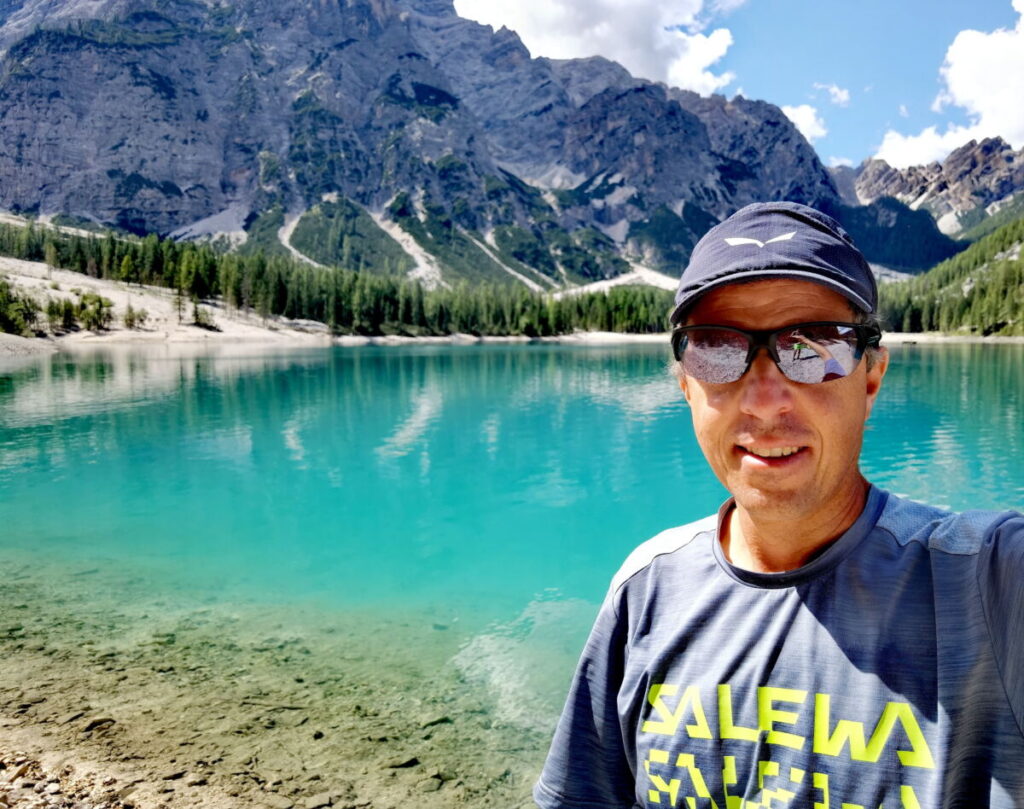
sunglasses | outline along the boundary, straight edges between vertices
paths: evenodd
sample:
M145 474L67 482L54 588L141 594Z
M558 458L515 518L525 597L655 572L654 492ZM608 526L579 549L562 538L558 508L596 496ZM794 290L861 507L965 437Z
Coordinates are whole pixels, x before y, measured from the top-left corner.
M867 347L879 346L882 331L875 326L837 322L811 322L791 325L774 330L752 331L717 325L694 325L675 328L671 339L674 356L681 363L686 374L708 383L728 383L740 379L748 370L760 348L764 347L781 372L793 382L809 384L825 382L844 377L853 372Z

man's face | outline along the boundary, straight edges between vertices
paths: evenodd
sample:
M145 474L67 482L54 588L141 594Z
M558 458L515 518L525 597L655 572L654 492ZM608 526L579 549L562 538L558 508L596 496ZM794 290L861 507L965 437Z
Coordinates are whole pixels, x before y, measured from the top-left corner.
M844 508L864 491L858 463L864 427L888 363L884 353L869 372L864 358L847 377L816 384L799 384L786 378L765 351L761 349L745 375L735 382L715 384L684 375L680 384L690 406L697 440L717 477L734 496L738 505L756 520L820 519L836 508ZM852 321L851 307L841 295L814 282L780 279L723 286L704 295L692 309L686 324L722 325L751 330L768 330L803 322L822 321ZM782 457L762 457L769 450L797 450Z

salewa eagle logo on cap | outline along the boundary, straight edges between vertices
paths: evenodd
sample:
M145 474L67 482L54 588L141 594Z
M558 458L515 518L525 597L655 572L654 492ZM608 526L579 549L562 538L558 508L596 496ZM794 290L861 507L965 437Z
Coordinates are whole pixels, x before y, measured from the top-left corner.
M786 233L763 242L755 238L743 237L734 237L724 238L724 241L731 246L737 246L745 244L754 244L761 248L770 243L785 241L792 239L796 232L792 232Z

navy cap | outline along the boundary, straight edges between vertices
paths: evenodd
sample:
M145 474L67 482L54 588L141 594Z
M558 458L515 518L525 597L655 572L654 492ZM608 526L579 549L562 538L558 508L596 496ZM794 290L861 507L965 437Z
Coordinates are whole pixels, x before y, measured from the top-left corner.
M827 286L845 297L859 310L873 314L877 306L877 284L869 265L850 237L836 221L815 209L794 202L769 202L748 205L708 231L698 242L680 279L671 321L674 326L680 323L697 298L714 288L730 283L781 278L812 281Z

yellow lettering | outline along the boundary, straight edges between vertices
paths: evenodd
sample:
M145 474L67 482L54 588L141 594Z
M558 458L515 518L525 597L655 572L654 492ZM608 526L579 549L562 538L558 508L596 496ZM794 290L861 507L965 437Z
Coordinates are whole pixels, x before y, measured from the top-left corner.
M877 761L897 722L901 724L911 746L911 750L897 750L897 755L902 765L934 769L934 760L920 727L909 704L890 702L886 706L875 730L868 743L866 752L868 761Z
M681 784L680 779L671 779L667 782L662 776L651 772L651 763L660 764L667 764L669 760L669 752L661 750L651 749L644 763L645 771L654 788L648 790L648 799L650 803L660 804L662 792L668 795L668 806L672 807L676 806L679 788Z
M734 786L738 783L735 756L724 756L722 773L723 789L725 804L727 809L743 809L744 802L742 797L738 796L730 796L728 790L729 786Z
M795 793L784 788L770 789L765 788L765 777L778 777L780 773L780 766L778 762L770 761L758 761L758 787L761 794L760 806L770 809L774 806L776 801L786 804L793 800Z
M649 703L660 718L659 720L645 720L640 731L671 736L675 735L688 707L690 707L695 723L685 726L690 738L712 739L712 736L703 707L700 701L698 688L694 686L687 687L674 711L665 704L663 697L673 697L678 691L678 686L673 684L654 684L649 689L647 699Z
M813 752L837 757L849 741L850 757L855 761L877 762L897 723L901 724L910 743L912 750L897 750L897 755L904 766L934 768L934 759L909 704L891 702L887 703L869 740L865 745L863 724L847 720L838 720L835 731L830 733L830 697L826 694L815 694L814 734Z
M838 756L849 741L852 757L856 760L864 760L857 757L863 754L864 746L864 729L861 723L848 720L838 720L835 731L830 736L830 695L818 693L815 698L813 753Z
M903 809L920 809L920 805L912 786L901 786L901 801Z
M774 703L779 702L793 703L798 705L804 703L807 695L806 691L765 686L757 688L759 729L766 732L766 743L785 746L799 750L803 749L806 740L802 736L773 729L776 723L794 725L799 717L797 712L780 710L774 707Z
M813 784L814 788L820 790L822 794L822 800L814 802L812 809L829 809L829 784L828 775L823 773L813 773Z
M676 761L676 766L686 768L696 793L697 798L707 799L711 800L711 808L718 809L717 805L712 798L705 781L701 772L696 766L695 758L693 754L679 754ZM692 798L687 798L688 803L694 802Z
M778 762L770 761L758 761L758 786L759 790L764 790L764 780L766 776L777 776L779 772L779 766Z
M731 687L727 684L720 684L718 689L719 729L721 739L730 739L757 742L759 735L758 729L734 725L733 712L731 693Z

